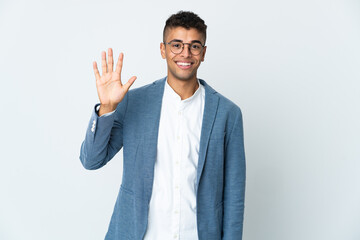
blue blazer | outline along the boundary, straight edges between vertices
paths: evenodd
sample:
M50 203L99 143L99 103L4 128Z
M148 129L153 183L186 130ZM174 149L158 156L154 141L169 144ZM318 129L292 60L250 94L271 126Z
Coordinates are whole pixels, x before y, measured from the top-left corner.
M105 165L123 146L123 173L122 182L105 240L138 240L143 239L147 228L148 214L154 176L154 167L157 151L157 142L162 99L166 77L139 88L130 90L119 105L113 115L98 117L94 108L84 141L81 146L80 161L86 169L97 169ZM242 116L240 108L210 87L204 80L199 80L205 89L205 103L200 142L196 187L197 201L197 222L199 240L242 240L245 188L245 163Z

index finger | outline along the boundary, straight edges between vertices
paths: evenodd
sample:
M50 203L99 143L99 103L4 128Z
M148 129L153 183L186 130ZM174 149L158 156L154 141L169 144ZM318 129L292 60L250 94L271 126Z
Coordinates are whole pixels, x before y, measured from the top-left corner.
M122 53L120 53L118 59L116 67L116 72L120 75L122 70L123 62L123 58L124 54Z

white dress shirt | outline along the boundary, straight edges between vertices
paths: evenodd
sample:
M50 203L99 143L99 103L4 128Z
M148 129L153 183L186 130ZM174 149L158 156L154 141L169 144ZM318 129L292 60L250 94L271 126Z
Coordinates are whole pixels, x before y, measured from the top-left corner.
M197 172L201 130L205 99L205 90L198 80L199 87L191 97L184 100L174 91L166 81L164 89L158 135L157 156L154 168L154 177L153 188L149 208L148 225L144 240L168 240L172 239L191 240L198 240L196 212L196 191L195 191Z

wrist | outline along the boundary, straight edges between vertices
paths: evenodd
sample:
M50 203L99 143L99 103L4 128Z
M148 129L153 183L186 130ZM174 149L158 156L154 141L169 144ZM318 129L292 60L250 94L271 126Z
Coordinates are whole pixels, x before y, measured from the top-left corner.
M107 113L114 112L112 111L116 110L117 105L109 104L100 104L100 109L99 107L98 115L101 116Z

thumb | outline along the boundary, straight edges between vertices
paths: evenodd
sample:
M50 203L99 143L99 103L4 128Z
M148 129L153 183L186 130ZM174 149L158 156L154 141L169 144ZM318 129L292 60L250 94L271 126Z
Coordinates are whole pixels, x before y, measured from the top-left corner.
M127 92L131 86L137 78L138 77L134 76L130 78L127 83L122 86L126 88L125 89Z

